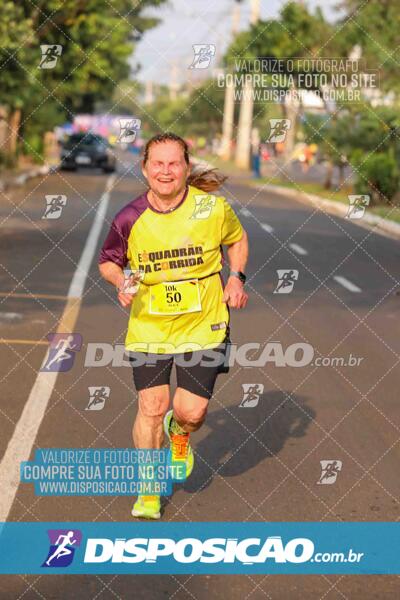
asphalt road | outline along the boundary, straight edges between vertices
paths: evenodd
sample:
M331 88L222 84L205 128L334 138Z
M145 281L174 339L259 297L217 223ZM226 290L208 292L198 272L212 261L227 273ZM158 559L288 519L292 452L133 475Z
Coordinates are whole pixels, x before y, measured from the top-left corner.
M236 344L279 342L284 351L293 343L310 344L315 358L307 366L234 366L228 374L220 376L205 425L192 437L196 461L192 477L164 502L163 521L398 521L399 512L400 411L398 397L400 338L399 310L400 242L374 233L351 222L315 211L312 207L242 186L233 179L224 190L249 234L251 251L248 269L249 308L233 314L233 340ZM111 177L97 172L84 171L76 173L56 173L3 194L0 205L1 253L0 348L2 383L0 454L4 459L8 445L15 439L16 427L32 390L47 348L46 335L56 331L66 306L68 293L100 200ZM73 330L81 334L83 343L71 370L58 376L32 447L130 447L131 428L137 405L129 367L84 367L88 343L123 343L128 313L116 304L115 290L99 279L95 250ZM73 576L1 576L0 598L56 598L215 599L225 597L236 599L390 599L399 597L399 578L394 576ZM32 485L20 484L10 502L9 521L130 521L131 497L35 497ZM97 246L102 242L114 214L145 188L131 155L124 155L112 187L107 212ZM86 411L90 386L108 386L111 394L102 411ZM46 195L64 194L68 199L58 219L42 219ZM319 485L322 460L342 462L335 484ZM299 271L291 293L275 294L281 268ZM242 406L244 383L264 386L255 406ZM339 365L351 355L357 358L356 366ZM326 366L316 366L316 358L323 359Z

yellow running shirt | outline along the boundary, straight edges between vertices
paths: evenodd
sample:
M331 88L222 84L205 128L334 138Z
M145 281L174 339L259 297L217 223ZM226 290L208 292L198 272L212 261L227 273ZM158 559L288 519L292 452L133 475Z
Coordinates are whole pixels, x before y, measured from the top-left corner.
M111 261L123 268L130 264L131 269L143 271L143 279L133 300L125 343L126 350L132 351L178 353L190 350L215 348L224 340L229 319L228 307L222 302L223 286L221 274L222 264L222 244L229 245L240 240L243 234L241 223L224 197L212 195L192 186L188 186L180 203L169 212L160 212L151 206L145 193L128 204L115 217L101 251L99 263Z

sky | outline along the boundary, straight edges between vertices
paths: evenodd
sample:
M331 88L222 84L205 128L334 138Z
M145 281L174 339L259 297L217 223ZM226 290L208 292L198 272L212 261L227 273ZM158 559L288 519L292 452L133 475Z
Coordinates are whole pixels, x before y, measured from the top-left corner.
M161 21L159 25L145 33L142 39L137 45L131 62L134 66L138 62L141 66L138 77L142 82L151 81L168 84L170 80L172 64L175 64L177 79L181 81L187 77L187 69L192 60L193 55L192 44L216 44L217 57L223 54L231 39L231 16L233 0L170 0L163 6L156 9L148 9L146 14L158 17ZM307 4L312 10L317 6L321 6L326 18L333 21L339 16L335 7L339 0L308 0ZM261 0L261 18L265 19L277 16L283 4L283 0ZM248 29L250 16L250 0L244 0L240 5L241 15L240 30Z

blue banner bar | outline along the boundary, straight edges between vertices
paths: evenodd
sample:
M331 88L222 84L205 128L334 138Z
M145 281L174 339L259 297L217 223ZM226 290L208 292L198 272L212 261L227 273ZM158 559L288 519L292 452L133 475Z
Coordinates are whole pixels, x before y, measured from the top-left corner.
M257 522L182 522L155 522L134 521L114 523L90 522L43 523L11 522L0 524L0 574L270 574L400 574L400 523L380 522L361 523Z

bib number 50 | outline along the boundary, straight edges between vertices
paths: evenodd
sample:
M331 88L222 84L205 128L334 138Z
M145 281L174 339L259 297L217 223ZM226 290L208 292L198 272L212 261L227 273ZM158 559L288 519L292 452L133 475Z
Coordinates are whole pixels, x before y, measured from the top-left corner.
M167 303L170 303L169 304L173 302L178 303L180 303L182 296L180 292L176 291L174 292L166 292L166 295Z

